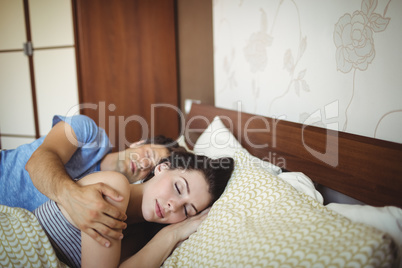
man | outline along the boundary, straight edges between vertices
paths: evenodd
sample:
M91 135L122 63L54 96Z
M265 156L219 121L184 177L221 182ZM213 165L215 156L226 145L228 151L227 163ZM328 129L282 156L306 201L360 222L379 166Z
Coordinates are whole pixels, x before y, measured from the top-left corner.
M70 117L54 116L53 121L53 127L46 137L42 137L30 144L23 145L14 150L2 151L0 155L0 204L25 208L31 211L49 199L60 202L80 229L105 246L111 245L106 237L122 238L121 230L126 227L124 221L127 215L105 201L104 195L116 201L121 201L122 197L113 189L103 184L98 184L82 187L75 183L73 179L77 180L92 172L112 170L117 171L125 175L130 182L134 182L144 178L161 158L168 156L171 150L179 149L178 144L169 139L163 139L154 141L159 144L151 144L153 141L134 143L126 150L119 152L111 153L111 145L105 131L97 126L94 121L83 115Z

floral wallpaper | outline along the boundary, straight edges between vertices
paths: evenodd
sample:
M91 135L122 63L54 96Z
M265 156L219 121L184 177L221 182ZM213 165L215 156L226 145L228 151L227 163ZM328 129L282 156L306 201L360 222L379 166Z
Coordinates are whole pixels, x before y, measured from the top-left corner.
M310 124L360 135L402 143L402 39L402 0L299 0L213 0L214 61L215 83L215 106L273 117L296 122Z

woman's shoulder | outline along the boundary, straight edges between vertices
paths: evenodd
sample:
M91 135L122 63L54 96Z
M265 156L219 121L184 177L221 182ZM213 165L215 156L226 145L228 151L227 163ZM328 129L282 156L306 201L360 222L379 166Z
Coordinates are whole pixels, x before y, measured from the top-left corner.
M130 184L127 178L122 174L118 172L114 171L98 171L100 172L95 172L88 175L78 181L77 183L83 186L93 184L99 183L103 183L111 187L116 190L121 194L129 193L129 186Z

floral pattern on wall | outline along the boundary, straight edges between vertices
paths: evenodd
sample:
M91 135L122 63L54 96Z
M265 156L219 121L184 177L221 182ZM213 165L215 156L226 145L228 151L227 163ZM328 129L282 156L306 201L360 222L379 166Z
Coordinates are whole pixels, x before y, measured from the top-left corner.
M284 55L283 60L283 67L289 74L289 83L287 88L285 92L280 95L275 97L271 102L270 107L276 100L286 96L291 89L294 89L294 91L299 97L301 89L306 92L310 91L308 84L304 78L307 71L307 69L303 69L298 71L297 76L296 74L299 63L304 54L307 47L307 37L302 36L302 30L299 24L299 33L300 31L299 44L297 50L294 54L291 49L287 49ZM296 3L294 3L295 7L297 11L298 17L300 16ZM283 2L282 0L280 6Z
M250 64L251 72L255 73L259 71L264 71L267 64L267 48L272 45L273 40L272 36L267 33L268 28L267 30L266 14L264 10L260 8L261 14L261 29L257 32L256 32L251 35L246 47L244 49L244 53L248 63Z
M341 17L335 26L334 37L334 42L336 46L336 58L338 70L344 73L352 71L354 72L353 80L355 80L355 72L358 70L365 71L375 58L375 50L374 33L378 33L385 30L391 18L386 18L379 14L374 12L377 6L378 2L377 0L363 0L362 3L361 10L355 11L352 15L348 13ZM343 128L344 132L347 128L348 118L348 109L352 102L354 94L352 94L352 97L345 111L346 120ZM385 15L390 2L389 1L384 12ZM355 84L353 81L353 92L355 89Z
M301 123L309 122L319 126L371 137L402 143L402 55L399 51L402 46L402 0L364 0L360 1L298 0L213 0L215 95L215 106L243 111Z

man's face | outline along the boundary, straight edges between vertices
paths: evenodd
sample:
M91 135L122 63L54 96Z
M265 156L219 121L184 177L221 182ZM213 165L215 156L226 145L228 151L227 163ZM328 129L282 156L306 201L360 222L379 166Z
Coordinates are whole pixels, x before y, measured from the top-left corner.
M164 145L147 144L142 145L135 145L123 151L119 152L118 160L117 161L116 170L126 176L131 184L132 183L144 179L148 174L159 162L163 158L169 156L169 152Z

